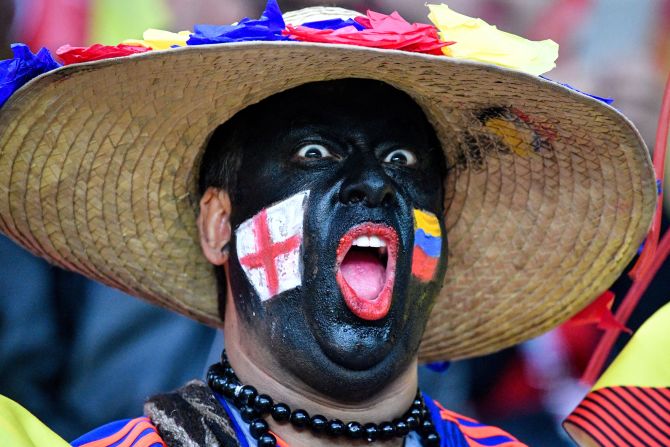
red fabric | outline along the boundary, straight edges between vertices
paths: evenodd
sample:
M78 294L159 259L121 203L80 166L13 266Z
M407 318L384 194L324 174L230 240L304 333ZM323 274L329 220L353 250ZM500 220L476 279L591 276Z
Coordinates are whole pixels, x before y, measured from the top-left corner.
M129 55L151 51L151 49L146 47L121 44L114 46L107 46L99 44L95 44L89 47L73 47L69 45L61 46L56 52L65 65L107 59L111 58L128 56Z
M288 25L283 34L300 41L352 45L385 49L392 49L438 55L442 55L442 48L453 43L440 41L437 30L433 25L416 23L411 24L404 19L396 12L389 15L368 11L366 18L356 18L357 22L367 28L361 31L352 26L342 28L335 30L322 30L301 26Z
M149 447L157 444L163 447L168 447L160 437L156 428L147 417L140 417L130 421L119 431L111 435L82 445L81 447L107 447L113 445L117 447ZM146 430L151 430L144 434Z
M457 425L459 429L464 436L469 447L527 447L527 446L500 428L482 424L474 419L467 417L446 409L439 402L434 401L435 405L439 408L442 420L451 422Z
M614 292L607 291L602 294L593 302L569 320L569 324L577 325L584 324L597 324L597 327L604 330L614 329L632 333L632 331L619 322L614 316L611 311L612 304L615 297Z

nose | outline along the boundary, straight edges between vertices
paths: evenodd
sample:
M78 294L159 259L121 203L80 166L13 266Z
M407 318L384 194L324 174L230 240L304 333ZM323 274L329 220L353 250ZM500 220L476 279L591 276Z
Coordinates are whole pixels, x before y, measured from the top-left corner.
M341 185L339 196L340 202L347 205L362 202L369 207L376 207L392 203L397 192L389 177L379 168L364 167L358 169L348 174Z

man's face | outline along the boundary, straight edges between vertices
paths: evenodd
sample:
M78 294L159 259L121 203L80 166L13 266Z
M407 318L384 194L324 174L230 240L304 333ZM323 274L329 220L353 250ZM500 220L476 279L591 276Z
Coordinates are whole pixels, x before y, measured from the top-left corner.
M440 218L442 212L444 159L431 127L416 104L403 93L374 81L347 80L307 85L274 97L256 106L249 124L236 188L232 191L230 283L238 313L255 342L263 344L281 366L318 391L342 400L361 400L373 395L412 363L436 294L440 288L446 267L446 236Z

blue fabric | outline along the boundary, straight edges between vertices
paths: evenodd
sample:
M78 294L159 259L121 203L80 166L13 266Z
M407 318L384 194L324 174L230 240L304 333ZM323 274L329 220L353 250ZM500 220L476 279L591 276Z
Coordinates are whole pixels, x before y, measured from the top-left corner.
M615 100L612 98L608 98L590 94L580 90L566 83L562 83L551 79L541 75L539 76L544 79L555 83L563 86L569 89L585 95L605 103L609 105L613 104Z
M344 19L336 18L338 19L333 19L311 22L303 23L302 26L308 27L313 29L326 30L334 30L342 28L349 26L353 26L360 31L367 29L362 25L352 19L342 20Z
M417 229L415 232L415 245L418 245L428 256L433 257L439 257L441 252L441 246L442 242L441 237L437 237L430 235L426 234L423 229Z
M422 393L425 404L430 413L432 421L440 438L440 447L468 447L466 439L458 426L452 422L443 420L440 414L440 410L434 402L433 399L424 393Z
M485 446L497 446L501 444L513 441L513 439L506 436L499 435L483 438L470 438Z
M487 425L476 422L466 420L458 418L459 424L463 426L472 427L482 427Z
M240 447L249 447L246 437L243 432L232 413L232 412L225 399L225 398L217 393L214 393L217 398L219 402L223 407L232 423L237 439L240 444Z
M469 447L468 443L458 425L450 421L441 420L439 423L441 424L441 432L440 430L441 439L445 442L440 446L453 447Z
M285 27L285 23L283 17L276 0L268 0L265 10L260 19L256 20L245 18L235 25L195 25L194 30L187 42L187 45L196 45L251 41L272 41L289 40L289 38L281 34Z
M71 442L72 447L78 447L84 444L104 438L112 435L122 429L126 424L133 419L125 419L106 424L82 436Z
M26 44L16 43L11 45L14 57L11 59L0 61L0 106L1 108L13 93L29 81L42 74L62 66L53 59L48 49L44 48L34 55Z
M98 428L71 442L72 447L79 447L88 443L106 438L115 434L122 430L132 419L125 419L107 424ZM158 433L154 428L147 428L139 433L130 446L135 446L144 437L153 433ZM117 447L127 441L129 432L135 427L133 426L126 435L114 442L108 445L108 447ZM161 447L161 442L155 442L150 445L150 447Z

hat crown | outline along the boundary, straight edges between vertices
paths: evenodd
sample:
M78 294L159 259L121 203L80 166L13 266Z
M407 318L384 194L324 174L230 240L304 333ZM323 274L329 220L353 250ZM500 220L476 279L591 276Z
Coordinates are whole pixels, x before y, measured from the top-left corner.
M284 19L287 24L298 25L313 22L326 20L339 19L346 20L364 15L356 11L338 7L324 7L318 6L316 7L309 7L294 11L290 11L283 14Z

